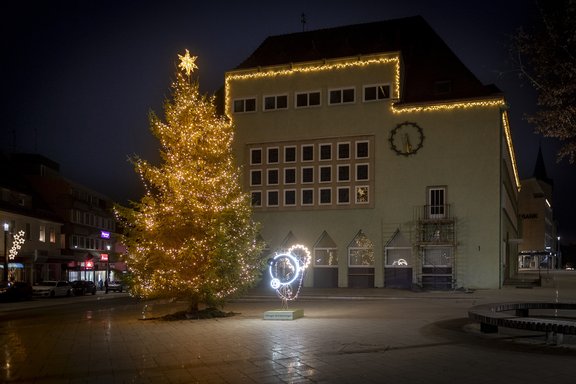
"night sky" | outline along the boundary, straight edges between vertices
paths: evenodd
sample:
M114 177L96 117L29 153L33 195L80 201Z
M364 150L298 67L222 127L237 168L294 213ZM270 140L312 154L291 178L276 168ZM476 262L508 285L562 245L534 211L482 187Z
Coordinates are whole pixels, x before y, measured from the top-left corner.
M504 93L509 104L514 141L521 179L532 176L538 148L541 143L548 174L554 181L554 205L562 239L576 243L575 165L556 162L555 153L559 144L535 134L522 116L535 108L535 95L531 87L520 79L509 60L509 36L520 26L529 23L536 13L532 0L440 1L392 1L378 0L334 1L294 0L287 2L261 1L135 1L109 0L22 1L9 0L1 4L1 28L2 118L0 136L0 150L7 152L33 152L42 154L59 163L64 176L105 194L123 204L129 199L138 200L142 191L140 181L127 159L132 154L153 161L158 160L158 143L149 130L148 113L152 110L162 116L162 103L168 96L178 61L176 57L187 49L198 58L200 86L204 92L213 93L223 84L224 72L240 64L268 36L302 31L301 14L306 14L305 30L309 30L419 15L423 16L475 75L485 84L496 84Z

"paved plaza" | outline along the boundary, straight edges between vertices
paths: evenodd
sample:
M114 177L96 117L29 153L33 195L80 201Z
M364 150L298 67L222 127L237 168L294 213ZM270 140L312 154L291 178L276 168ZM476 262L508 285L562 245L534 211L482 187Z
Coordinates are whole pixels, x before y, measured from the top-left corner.
M304 309L304 317L293 321L263 321L263 312L280 307L280 302L269 290L257 290L228 304L223 310L233 312L234 316L220 319L164 321L160 317L184 308L185 303L162 301L139 302L124 300L108 300L112 305L100 305L109 298L117 298L119 294L105 296L101 294L94 308L63 318L57 316L60 306L45 308L55 313L40 317L16 318L8 306L0 306L0 382L17 383L375 383L576 383L576 342L568 336L562 346L546 345L544 335L517 331L503 331L492 335L480 334L478 325L468 322L466 310L475 305L495 302L536 300L541 301L576 301L576 275L561 274L548 281L548 286L529 289L509 287L498 290L480 290L472 292L415 292L386 289L336 289L328 290L304 288L300 299L290 306Z

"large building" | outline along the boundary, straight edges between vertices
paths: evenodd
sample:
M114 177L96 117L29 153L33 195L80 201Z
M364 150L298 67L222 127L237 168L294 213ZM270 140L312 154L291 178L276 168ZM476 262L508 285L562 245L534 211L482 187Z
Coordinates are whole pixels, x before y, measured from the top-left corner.
M410 288L416 285L430 289L497 288L517 272L517 194L520 188L504 97L497 87L482 85L420 16L402 19L268 37L247 59L225 76L225 112L235 124L235 154L243 168L244 185L252 197L255 219L262 224L261 235L272 253L298 242L308 247L313 255L313 264L303 284L318 287L389 287Z

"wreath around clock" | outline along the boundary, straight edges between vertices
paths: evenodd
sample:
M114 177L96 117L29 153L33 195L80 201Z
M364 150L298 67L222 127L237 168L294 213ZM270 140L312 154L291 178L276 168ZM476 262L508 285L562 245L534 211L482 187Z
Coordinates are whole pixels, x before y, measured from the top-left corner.
M392 150L398 155L408 156L416 154L423 146L424 136L422 128L418 124L411 122L406 121L397 125L390 133L389 140ZM406 127L414 127L417 137L416 143L410 142L410 138L406 132L406 137L401 139L403 145L398 146L395 139L397 138Z

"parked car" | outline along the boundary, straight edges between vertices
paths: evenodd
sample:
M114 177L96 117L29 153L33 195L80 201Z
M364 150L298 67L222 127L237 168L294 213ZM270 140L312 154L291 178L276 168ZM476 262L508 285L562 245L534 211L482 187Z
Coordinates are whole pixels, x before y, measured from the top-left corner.
M76 280L71 283L74 295L85 295L91 293L89 294L95 295L97 289L95 283L91 281L81 280Z
M27 282L0 282L0 301L13 301L28 300L32 299L33 294L32 285Z
M123 292L123 285L121 281L110 281L108 284L107 291Z
M60 281L49 280L36 284L32 287L34 296L47 297L64 296L68 296L72 295L72 287L68 281Z

